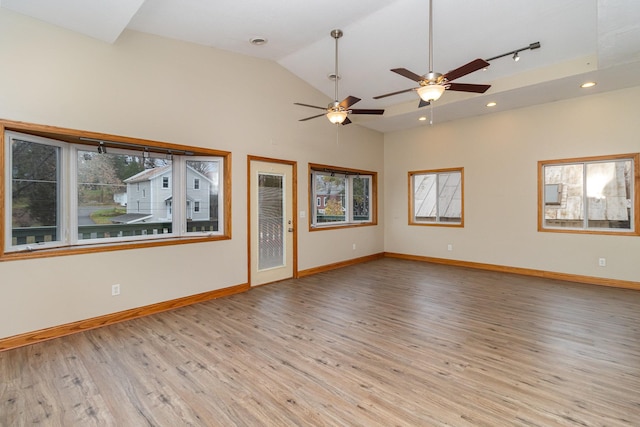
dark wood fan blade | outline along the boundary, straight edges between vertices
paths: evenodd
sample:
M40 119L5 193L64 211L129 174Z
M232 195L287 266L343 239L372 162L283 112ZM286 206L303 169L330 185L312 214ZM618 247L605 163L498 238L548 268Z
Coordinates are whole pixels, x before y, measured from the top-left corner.
M478 58L462 66L448 72L442 77L446 78L449 82L455 80L461 77L476 71L489 66L490 64L486 61L482 59Z
M479 93L483 93L487 91L492 85L478 84L452 83L450 83L448 89L448 90L468 92Z
M384 109L353 109L349 111L354 114L364 114L381 115L384 113Z
M346 125L352 123L350 119L347 117L342 123L342 125Z
M418 107L420 108L430 105L430 102L426 101L425 101L422 99L420 99Z
M303 106L307 107L319 109L326 110L327 108L325 107L321 107L307 104L301 103L297 103L297 102L293 104L296 105Z
M412 91L414 90L414 88L410 88L410 89L403 90L385 94L373 97L373 99L380 99L386 97L395 95Z
M424 80L424 77L416 74L404 68L398 68L394 69L391 69L391 71L417 82Z
M309 117L298 120L300 121L305 121L319 117L324 116L326 115L324 114L318 114L320 115L316 115Z
M353 105L361 100L362 99L353 96L349 96L346 98L341 102L340 102L339 106L344 107L342 108L347 109L352 105Z

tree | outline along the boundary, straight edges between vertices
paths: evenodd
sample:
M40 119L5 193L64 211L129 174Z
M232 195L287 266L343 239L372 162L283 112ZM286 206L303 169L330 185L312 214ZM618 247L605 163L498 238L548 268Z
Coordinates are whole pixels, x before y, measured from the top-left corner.
M339 199L332 198L327 201L327 202L325 206L325 215L330 216L339 216L344 215L342 204L341 204Z
M12 145L12 184L13 222L21 226L45 226L56 225L57 221L58 177L58 164L59 148L52 146L14 139Z
M115 158L122 157L122 155L90 152L86 151L78 151L77 171L78 183L78 199L79 204L85 204L91 202L105 203L106 201L113 202L113 194L117 192L119 187L124 187L123 183L116 173Z
M187 165L196 171L207 177L211 180L213 175L217 175L218 171L218 163L210 161L187 161Z
M138 156L120 155L118 156L114 156L113 160L113 164L117 177L122 181L143 171L144 169L144 163L142 158Z
M353 216L368 216L369 204L369 194L368 179L357 177L352 180L353 184L352 192L353 196Z

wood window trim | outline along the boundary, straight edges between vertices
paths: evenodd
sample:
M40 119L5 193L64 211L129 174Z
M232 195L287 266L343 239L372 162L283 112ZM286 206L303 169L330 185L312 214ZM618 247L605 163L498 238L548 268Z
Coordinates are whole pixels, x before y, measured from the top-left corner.
M456 167L452 168L444 168L424 170L410 171L408 173L408 224L414 226L446 227L453 228L464 228L464 196L465 198L464 189L464 167ZM413 176L420 174L429 174L448 173L450 172L459 172L461 175L461 221L458 223L434 222L429 223L425 222L416 222L414 219L414 206L413 183Z
M5 198L10 196L5 193L5 185L0 186L0 216L2 220L0 227L0 262L5 261L29 259L134 249L227 240L231 239L231 208L231 152L143 139L46 125L0 119L0 132L2 136L2 147L0 147L0 173L4 180L7 173L5 169L6 143L5 138L6 130L65 142L69 144L95 146L99 141L103 141L107 147L112 143L114 148L121 148L138 149L155 153L179 153L197 156L208 156L219 157L223 159L222 181L224 186L223 227L222 234L211 236L174 236L163 239L117 243L101 243L83 246L70 246L39 250L35 251L5 252L5 240L6 236L5 223L6 207Z
M309 211L308 231L312 232L319 231L374 226L378 225L378 189L377 172L365 170L327 165L324 164L308 163L309 191L309 199L312 199L313 192L312 187L313 183L311 177L313 171L328 172L343 173L351 175L364 175L371 176L371 184L372 188L371 193L371 221L360 223L352 223L329 226L324 225L319 227L314 227L312 223L312 213Z
M630 154L621 154L597 156L547 160L538 161L538 224L538 232L603 235L628 236L640 236L640 153L632 153ZM633 180L633 210L634 214L633 223L633 230L627 231L614 231L603 229L574 229L554 228L544 227L544 187L545 183L544 176L544 167L550 165L560 165L580 163L601 162L623 160L627 160L632 159L634 163Z

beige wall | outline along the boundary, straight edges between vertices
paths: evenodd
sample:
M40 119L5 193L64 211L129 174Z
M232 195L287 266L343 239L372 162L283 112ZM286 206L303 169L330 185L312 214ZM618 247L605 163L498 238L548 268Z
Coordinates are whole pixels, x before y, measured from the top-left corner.
M537 161L544 160L639 152L640 148L640 123L637 103L640 98L640 86L632 89L585 97L446 123L425 126L385 135L385 251L408 254L622 280L640 281L640 237L566 234L537 232ZM465 190L465 228L408 226L408 171L464 166ZM607 267L598 267L599 257L607 258ZM447 244L453 244L453 251L447 251Z
M308 233L307 165L311 162L377 171L383 179L383 135L355 125L340 127L338 141L335 128L321 118L307 122L296 121L312 112L292 102L326 105L330 100L275 63L134 32L125 32L115 44L111 45L0 9L0 49L3 61L0 71L0 118L232 151L232 240L226 241L0 263L0 338L158 302L246 283L247 279L246 182L247 154L298 161L298 211L305 211L307 217L299 220L299 269L303 270L384 251L382 226ZM110 297L111 284L121 283L121 296Z
M636 152L640 149L640 123L636 114L640 88L587 97L383 135L355 125L340 127L338 140L335 128L320 119L297 122L311 112L292 102L325 105L329 100L275 63L134 32L125 32L113 46L0 9L0 52L4 53L0 76L0 118L232 151L233 239L227 241L0 263L0 338L247 282L246 179L247 154L298 161L298 209L307 215L299 221L299 270L303 270L385 251L625 280L640 281L640 237L578 235L536 232L537 160ZM379 226L308 233L308 162L379 171ZM407 226L407 171L450 167L465 167L465 228ZM110 297L111 284L121 283L122 295ZM597 267L598 257L607 257L607 267Z

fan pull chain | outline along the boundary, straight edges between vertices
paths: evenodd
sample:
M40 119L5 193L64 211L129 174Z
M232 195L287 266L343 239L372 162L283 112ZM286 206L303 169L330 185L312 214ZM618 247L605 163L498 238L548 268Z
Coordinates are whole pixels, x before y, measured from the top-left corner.
M430 105L430 119L429 124L432 125L433 125L433 102L431 102Z

